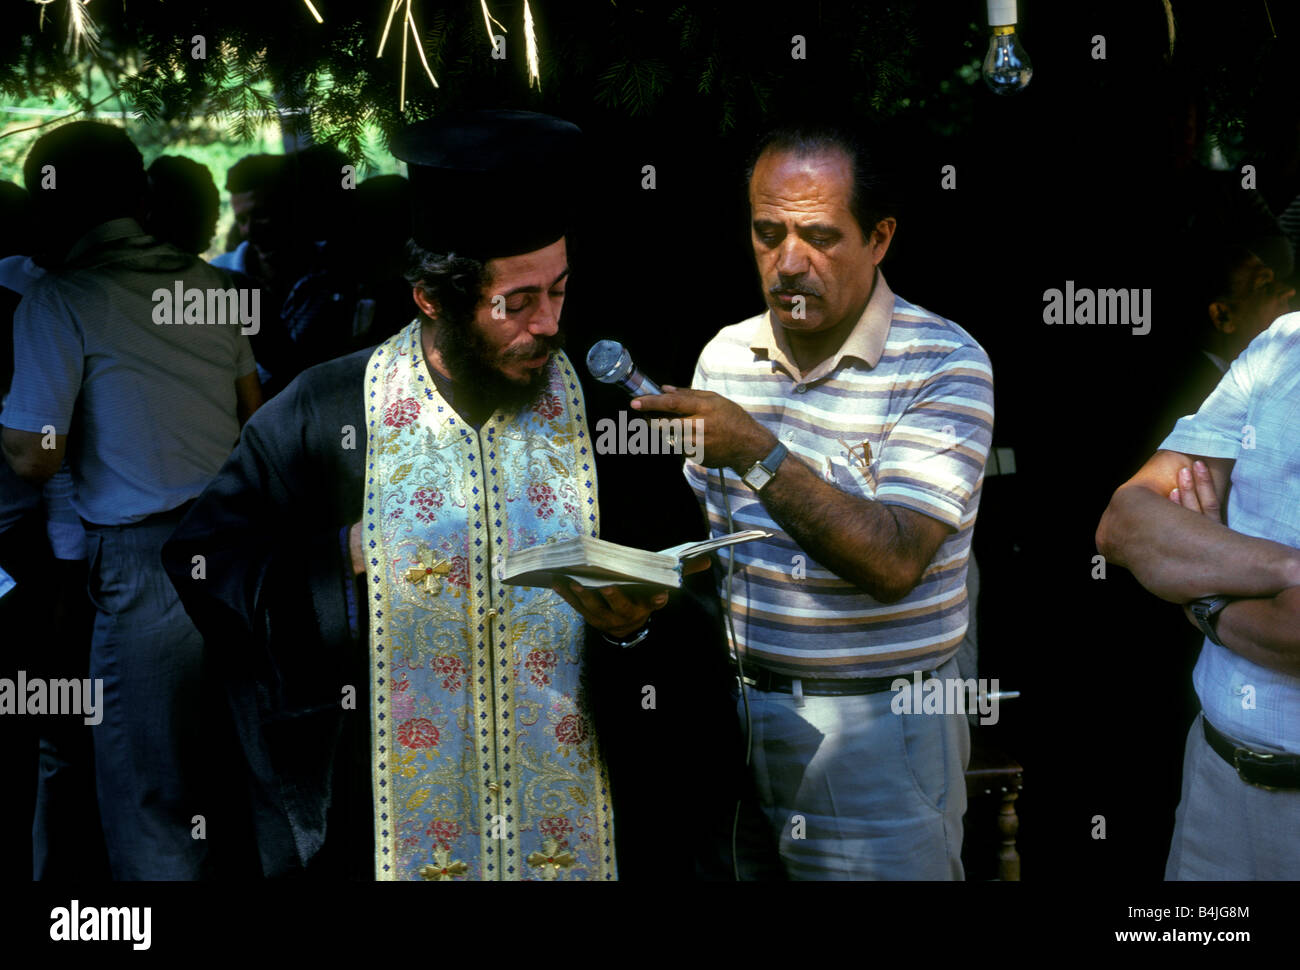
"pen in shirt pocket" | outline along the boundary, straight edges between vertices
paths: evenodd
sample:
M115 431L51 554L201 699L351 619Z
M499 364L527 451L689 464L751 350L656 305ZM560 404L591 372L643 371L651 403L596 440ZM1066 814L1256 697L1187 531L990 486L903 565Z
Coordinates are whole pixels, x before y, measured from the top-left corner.
M845 485L856 485L854 470L863 478L873 494L878 484L872 468L872 454L869 440L855 446L841 440L845 450L841 455L826 456L825 463L827 480L835 484L841 478L846 478Z

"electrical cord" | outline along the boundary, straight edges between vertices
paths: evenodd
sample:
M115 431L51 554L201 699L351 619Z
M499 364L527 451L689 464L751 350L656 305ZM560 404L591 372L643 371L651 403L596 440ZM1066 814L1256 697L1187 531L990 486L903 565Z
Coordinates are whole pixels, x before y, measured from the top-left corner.
M727 547L728 557L724 603L728 631L732 649L735 653L739 688L745 713L746 729L746 754L745 759L746 777L751 764L752 752L752 720L744 676L743 663L736 636L732 611L732 584L734 572L735 545ZM738 795L733 821L731 847L735 880L740 881L737 847L739 819L745 785L742 780L741 791ZM727 519L728 533L736 532L733 520L726 480L726 466L719 469L720 485Z

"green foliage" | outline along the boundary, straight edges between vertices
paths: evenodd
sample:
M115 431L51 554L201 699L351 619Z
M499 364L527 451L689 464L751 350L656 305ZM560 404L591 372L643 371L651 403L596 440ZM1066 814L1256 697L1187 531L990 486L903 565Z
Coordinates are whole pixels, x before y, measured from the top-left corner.
M407 119L472 104L511 101L544 107L553 90L625 117L646 117L686 97L699 98L720 132L764 108L789 71L789 28L745 7L680 5L664 10L607 0L537 0L532 5L541 50L542 94L527 85L521 0L493 0L488 7L507 26L507 59L494 60L479 4L473 0L439 3L417 0L411 7L438 90L429 84L410 37L406 75L407 112L398 113L403 29L400 12L394 19L382 60L376 56L389 3L316 0L325 22L317 25L299 0L125 0L88 7L98 19L104 42L97 56L74 59L64 49L66 0L48 6L45 29L38 29L40 7L20 3L0 44L0 90L7 99L77 99L89 65L100 63L117 78L124 100L147 121L220 120L233 140L251 140L285 102L309 106L312 139L359 152L367 123L388 134ZM910 5L824 5L785 19L804 23L822 61L843 56L856 89L870 92L870 110L889 114L899 109L898 90L916 77L905 69L924 18ZM192 57L195 36L204 38L207 58Z
M647 114L659 100L670 82L673 72L671 66L661 60L651 58L643 60L620 60L601 73L596 91L596 102L611 108L621 108L631 117Z
M313 0L325 20L316 24L302 0L97 0L86 8L99 21L99 51L75 57L66 50L68 0L42 6L27 0L11 0L0 37L0 94L7 106L57 106L92 114L99 98L140 116L131 126L160 125L191 139L199 118L224 130L227 138L250 146L281 118L281 109L311 109L299 116L314 142L334 144L366 166L384 160L386 138L405 122L451 109L495 105L586 112L615 125L630 118L722 134L760 122L772 111L802 108L832 95L865 117L903 117L945 135L972 123L974 99L987 96L976 81L987 34L982 22L971 19L977 0L955 5L915 2L655 3L650 0L530 0L541 53L541 87L528 85L521 0L489 0L488 6L507 31L506 59L495 59L478 0L412 0L411 8L437 87L430 84L402 18L407 0L393 23L382 59L376 55L390 5L388 0ZM1221 15L1180 8L1176 61L1197 64L1211 108L1207 126L1222 145L1244 150L1243 123L1251 100L1286 77L1261 73L1273 44L1253 18L1255 33L1225 31ZM1168 53L1164 17L1159 10L1158 32L1139 35L1155 60ZM405 112L399 109L402 37L408 38ZM807 59L791 59L795 34L806 39ZM12 157L14 139L0 132L0 160ZM207 57L194 57L195 38L203 38ZM32 123L9 117L9 128Z

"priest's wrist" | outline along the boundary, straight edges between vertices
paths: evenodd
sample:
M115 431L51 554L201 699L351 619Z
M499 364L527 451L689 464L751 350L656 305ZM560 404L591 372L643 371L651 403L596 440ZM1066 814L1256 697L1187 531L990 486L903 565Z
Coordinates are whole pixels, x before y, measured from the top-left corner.
M362 523L358 522L353 524L349 530L349 549L354 576L366 573L366 566L362 549L361 536Z
M623 648L627 648L635 646L645 639L649 632L650 620L648 616L641 628L626 637L621 639L612 637L601 630L602 637L610 644Z

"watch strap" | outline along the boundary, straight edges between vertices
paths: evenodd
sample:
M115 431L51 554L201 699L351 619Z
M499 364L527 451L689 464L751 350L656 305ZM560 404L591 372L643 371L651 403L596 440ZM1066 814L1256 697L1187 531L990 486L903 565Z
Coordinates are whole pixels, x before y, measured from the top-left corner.
M749 468L741 477L746 484L760 492L771 480L789 453L785 445L778 442L772 451ZM766 474L766 479L761 485L755 486L751 479L754 473L761 468Z
M624 640L616 639L602 632L602 637L610 644L623 648L629 648L635 646L645 639L648 635L651 618L647 617L645 624L631 636Z
M1212 642L1220 646L1225 646L1217 634L1217 621L1220 613L1235 597L1216 595L1204 597L1191 601L1189 606L1198 626L1206 637Z
M757 464L760 464L768 471L769 475L774 475L783 461L788 455L788 448L783 444L778 442L774 449Z

